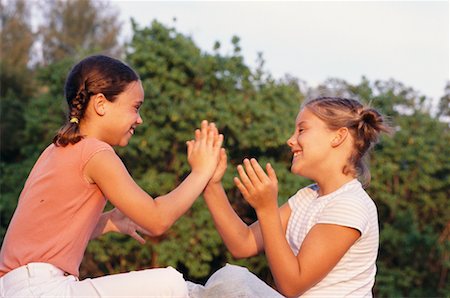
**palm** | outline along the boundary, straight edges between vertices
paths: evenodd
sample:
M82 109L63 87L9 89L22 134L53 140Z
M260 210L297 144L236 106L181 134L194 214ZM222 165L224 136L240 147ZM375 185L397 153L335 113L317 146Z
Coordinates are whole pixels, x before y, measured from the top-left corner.
M211 179L210 178L210 183L216 183L220 182L224 175L227 167L227 156L225 151L222 147L219 157L219 161L217 166L215 170Z

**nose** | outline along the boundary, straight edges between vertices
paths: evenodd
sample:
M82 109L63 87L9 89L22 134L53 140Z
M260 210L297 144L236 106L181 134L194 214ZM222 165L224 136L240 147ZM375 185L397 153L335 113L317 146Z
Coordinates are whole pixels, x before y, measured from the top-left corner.
M295 143L295 136L294 134L286 141L288 142L286 142L289 147L293 147Z
M136 123L139 125L143 123L143 120L141 116L140 115L139 113L138 115L138 119L137 117Z

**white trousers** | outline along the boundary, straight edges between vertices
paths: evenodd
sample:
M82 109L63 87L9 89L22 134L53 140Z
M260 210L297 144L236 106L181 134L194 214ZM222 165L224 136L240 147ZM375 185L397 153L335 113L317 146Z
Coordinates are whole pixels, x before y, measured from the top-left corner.
M0 278L0 297L49 297L188 297L188 291L186 283L181 274L172 267L143 270L111 275L79 281L77 277L65 274L62 270L50 264L44 263L30 263L30 264L17 268L9 272Z
M192 283L188 281L189 296L193 298L259 298L285 298L280 294L244 267L228 264L214 273L208 280L204 286Z

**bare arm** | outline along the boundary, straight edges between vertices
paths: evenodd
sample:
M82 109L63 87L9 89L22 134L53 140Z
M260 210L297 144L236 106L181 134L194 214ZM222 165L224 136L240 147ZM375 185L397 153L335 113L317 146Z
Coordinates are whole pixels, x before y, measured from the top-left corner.
M348 250L360 236L360 232L352 228L329 224L316 224L308 233L297 255L293 253L285 237L285 233L281 218L276 206L277 196L277 182L274 170L268 164L267 169L267 176L255 159L250 160L244 160L245 171L241 165L238 169L241 179L235 179L236 184L245 198L256 210L264 242L265 251L274 279L279 291L286 296L298 296L305 292L326 276L334 267Z
M134 238L139 242L144 245L145 239L140 236L137 232L148 235L152 236L150 233L139 226L126 216L119 210L119 209L115 208L111 210L103 213L100 218L94 230L91 235L91 240L109 232L116 232L129 235Z
M241 220L232 207L227 197L221 181L227 167L227 157L224 149L221 149L220 159L216 171L204 191L204 198L211 213L216 227L225 244L232 255L236 258L244 258L253 256L261 253L264 249L264 245L259 222L257 221L249 226ZM290 213L290 208L288 204L284 204L279 210L282 220L283 230L285 231Z
M168 194L159 197L154 200L134 182L120 159L115 153L108 151L99 152L89 161L85 168L85 175L98 185L105 196L109 198L110 202L124 214L152 235L161 235L182 215L187 211L206 186L216 167L223 137L216 134L212 131L208 132L208 123L203 120L201 130L196 131L196 140L188 142L188 159L193 170L180 185Z

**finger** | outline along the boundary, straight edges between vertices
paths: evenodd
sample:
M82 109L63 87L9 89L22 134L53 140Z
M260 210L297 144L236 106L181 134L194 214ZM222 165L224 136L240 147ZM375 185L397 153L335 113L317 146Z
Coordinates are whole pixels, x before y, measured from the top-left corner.
M220 151L220 158L221 160L225 160L226 162L227 158L227 154L225 148L221 148Z
M249 195L249 194L246 188L243 184L238 177L234 177L234 179L233 180L236 186L239 190L245 199L247 200L247 198Z
M134 232L130 234L130 236L137 240L139 243L144 244L146 243L144 242L146 242L144 238L139 235L135 230Z
M215 139L215 135L213 130L208 130L207 140L206 143L207 145L212 147L214 144Z
M201 131L198 129L196 129L195 132L195 141L199 141L201 137Z
M224 136L222 134L218 134L220 135L216 136L214 144L215 149L216 148L221 148L223 143Z
M252 158L250 161L250 162L252 166L254 171L258 177L260 181L265 181L269 178L268 177L257 161L256 159Z
M193 149L193 145L194 141L192 140L190 140L186 142L187 146L187 156L190 157Z
M245 187L249 193L252 192L253 188L254 188L252 183L248 176L247 175L242 165L238 165L237 170L239 174L240 178L240 179L242 183Z
M201 141L202 139L204 143L205 141L206 143L208 131L208 122L205 120L204 119L201 123Z
M261 181L257 175L256 174L254 170L252 165L248 159L244 159L244 164L247 175L251 181L253 185L255 185L261 183Z
M136 225L135 230L140 233L146 235L151 236L151 233L150 233L146 230L138 225Z
M222 149L221 147L219 155L219 160L218 167L220 166L224 166L226 169L227 165L227 156L226 151L223 147Z
M208 130L213 132L215 136L218 135L218 130L215 124L216 123L211 122L209 125Z
M278 182L275 170L273 168L270 163L267 163L266 168L268 175L269 179L274 182Z

